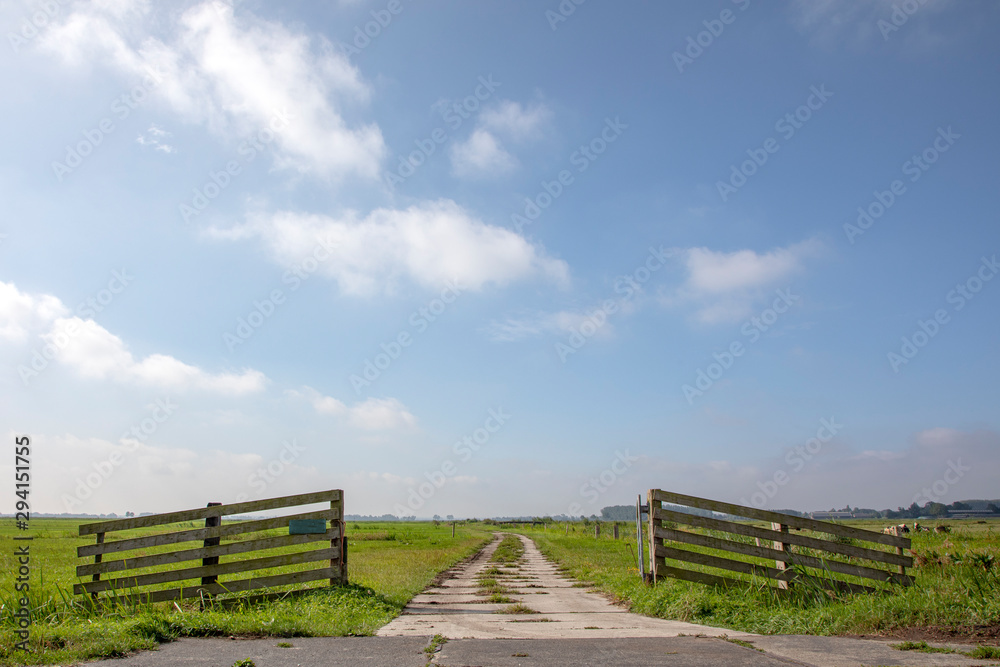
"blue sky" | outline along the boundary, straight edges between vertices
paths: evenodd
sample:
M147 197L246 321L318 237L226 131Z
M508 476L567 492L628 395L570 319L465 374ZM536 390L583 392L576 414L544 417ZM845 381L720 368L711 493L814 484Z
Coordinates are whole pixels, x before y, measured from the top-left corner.
M0 163L0 348L3 433L33 438L33 509L44 512L158 511L327 488L345 488L349 512L419 515L590 514L656 487L763 507L874 506L1000 495L996 406L999 234L996 223L998 8L987 2L718 2L714 3L488 2L458 5L373 0L333 3L187 2L166 8L135 0L5 3Z

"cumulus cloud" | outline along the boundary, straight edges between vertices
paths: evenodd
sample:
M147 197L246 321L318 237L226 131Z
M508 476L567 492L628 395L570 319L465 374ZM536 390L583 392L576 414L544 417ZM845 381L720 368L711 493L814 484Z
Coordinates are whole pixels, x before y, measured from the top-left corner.
M505 135L516 141L537 138L540 134L544 126L552 118L552 113L546 105L540 103L526 107L519 103L509 100L502 100L497 106L486 109L481 113L479 120L482 127Z
M58 317L66 315L69 311L58 298L50 295L30 295L20 291L14 283L7 283L0 281L0 339L16 342L24 341L28 336L29 332L49 323Z
M293 399L308 401L317 413L342 417L346 418L349 424L358 429L372 431L406 429L415 428L417 420L414 415L396 398L370 398L350 406L333 397L325 396L313 388L306 386L300 390L287 390L286 395Z
M807 260L819 254L822 248L818 241L808 240L803 242L763 252L747 249L730 252L716 251L703 247L684 250L679 255L687 276L681 286L660 296L663 303L671 306L694 305L696 321L708 324L738 321L750 315L755 307L771 288L784 286L785 281L804 271Z
M501 227L485 224L448 199L418 204L406 209L377 209L362 219L352 211L340 218L290 212L252 215L246 224L230 229L211 229L206 233L217 238L231 240L259 237L279 264L286 266L296 265L309 256L321 257L317 271L337 282L343 293L363 295L392 291L398 282L405 279L427 288L440 288L452 280L463 289L478 290L489 284L501 286L527 278L544 277L563 285L568 283L568 266L564 261L551 258L520 235Z
M524 108L520 103L502 99L497 105L483 110L477 120L476 127L465 141L454 143L450 149L451 169L452 175L461 178L480 178L501 176L514 170L519 166L517 159L504 147L501 137L517 142L538 138L543 127L551 117L550 111L543 103Z
M260 391L266 385L266 377L258 371L248 369L238 373L225 372L213 374L164 354L153 354L137 361L122 340L91 319L84 319L76 316L66 317L70 311L57 297L50 295L31 295L21 292L14 284L0 282L0 339L23 343L30 333L37 334L52 352L52 358L87 378L116 381L120 383L153 386L177 391L195 389L230 395L240 395Z
M497 176L512 171L518 164L516 159L504 149L499 139L490 131L483 129L476 129L466 141L453 144L450 151L452 170L453 175L459 177Z
M114 67L136 82L152 74L151 95L186 121L203 124L215 133L230 138L245 136L266 128L277 115L290 119L276 137L278 165L337 179L352 175L375 180L386 148L377 124L349 126L343 115L344 108L366 102L371 94L356 68L324 41L315 46L308 36L277 23L260 20L242 10L238 18L226 3L204 2L185 11L178 20L163 21L151 3L140 1L76 2L64 19L47 30L40 44L71 65L99 63Z

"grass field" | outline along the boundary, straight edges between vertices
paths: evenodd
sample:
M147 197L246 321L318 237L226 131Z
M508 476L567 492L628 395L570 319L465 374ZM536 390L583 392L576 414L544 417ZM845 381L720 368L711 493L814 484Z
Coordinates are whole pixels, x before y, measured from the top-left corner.
M308 595L228 609L198 611L197 602L164 603L143 607L95 611L74 602L75 566L90 561L76 558L76 546L93 543L94 537L81 538L76 534L79 521L62 519L32 519L30 602L33 616L30 653L12 650L17 640L12 612L15 606L14 578L17 566L14 554L13 526L4 525L0 533L0 665L65 663L89 658L122 656L133 650L153 648L157 643L183 636L318 636L369 635L396 616L411 597L428 585L435 575L476 551L490 539L490 533L480 524L458 525L453 539L450 525L425 523L346 523L350 548L348 563L350 587L331 587ZM116 538L140 536L154 531L135 530L116 534Z
M901 634L908 629L933 630L941 636L952 634L971 637L982 634L995 636L1000 627L1000 561L1000 520L987 523L972 521L949 521L952 533L921 532L910 535L917 565L911 572L918 580L914 586L878 595L825 594L813 589L780 596L763 586L764 581L750 582L740 591L730 591L669 579L658 582L655 587L640 582L636 561L634 529L627 527L624 532L630 537L616 541L607 537L610 531L606 525L601 538L595 540L593 526L586 530L578 524L567 536L565 524L539 529L517 530L535 540L542 552L566 568L567 573L628 604L632 610L647 615L765 634ZM880 530L884 522L847 522L858 527Z

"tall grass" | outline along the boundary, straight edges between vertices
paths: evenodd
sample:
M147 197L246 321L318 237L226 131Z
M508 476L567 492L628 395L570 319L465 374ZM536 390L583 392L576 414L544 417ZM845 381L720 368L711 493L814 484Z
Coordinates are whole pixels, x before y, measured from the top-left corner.
M11 529L0 531L0 665L68 663L98 657L117 657L179 637L230 636L314 636L369 635L396 616L412 597L428 585L435 575L482 547L491 536L477 526L459 526L453 539L450 526L407 524L405 528L396 528L397 524L349 524L347 533L350 541L349 586L325 587L308 593L265 602L211 605L201 612L199 599L147 605L132 601L92 603L88 597L72 595L76 565L85 562L76 557L76 546L93 541L77 538L75 520L33 520L35 539L31 542L32 574L28 596L31 619L31 652L14 651L16 624L12 615L22 594L14 592Z
M911 534L917 567L912 570L917 582L910 587L893 586L884 594L855 594L830 592L804 579L788 593L779 593L763 579L749 578L745 585L733 589L717 588L665 578L653 586L641 582L635 558L635 538L616 541L584 535L564 535L562 530L538 531L526 530L544 554L566 567L571 576L591 583L627 604L634 611L653 616L765 634L885 634L913 627L941 626L958 630L1000 624L1000 565L993 565L1000 552L1000 537L994 529L1000 522L984 525L973 522L953 523L952 534L921 533Z

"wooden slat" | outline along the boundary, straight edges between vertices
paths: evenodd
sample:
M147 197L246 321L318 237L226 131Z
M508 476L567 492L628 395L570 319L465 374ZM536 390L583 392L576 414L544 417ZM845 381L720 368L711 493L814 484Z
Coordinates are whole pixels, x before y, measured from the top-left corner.
M336 502L341 500L342 494L338 489L325 491L252 501L166 513L79 525L79 536L161 525L185 521L200 520L212 516L227 516L287 507L325 502Z
M664 546L657 546L657 554L670 559L751 575L762 576L780 582L793 581L796 577L794 570L783 570L762 565L732 560L711 555ZM820 577L812 577L813 582L829 590L849 591L859 593L870 593L879 592L876 588Z
M200 541L208 537L223 537L284 527L293 519L324 519L334 521L336 515L329 509L258 520L254 520L225 524L217 528L200 528L135 538L131 538L98 544L84 545L77 548L78 556L83 557L99 554L106 554L191 541Z
M746 583L735 579L665 565L657 565L656 572L656 578L669 577L709 585L722 586L726 587L733 586L742 586Z
M105 573L163 565L193 560L303 544L339 537L339 529L335 528L321 534L281 535L214 546L190 549L91 564L77 566L77 577L97 573Z
M653 490L652 495L657 502L666 502L724 513L769 522L775 522L813 531L904 548L910 548L911 543L909 539L848 526L779 513L661 490Z
M207 595L216 595L228 593L234 593L263 588L334 578L339 577L339 569L329 567L278 575L266 576L214 584L207 586L195 586L128 595L118 595L113 598L124 603L141 602L155 603L164 601L197 598L203 593ZM106 601L111 597L104 597Z
M913 561L912 557L860 547L793 533L781 533L780 538L781 542L853 557L865 559L899 566L912 567ZM698 516L665 509L654 509L654 513L660 518L683 524L722 531L757 538L761 540L774 541L780 536L773 530L714 518Z
M192 579L210 577L237 572L244 572L339 558L339 548L325 548L316 550L271 556L262 558L218 564L104 580L74 585L74 593L81 594L86 592L93 593L112 589L133 588ZM206 588L214 585L214 581L200 587Z
M727 551L744 555L785 562L860 577L885 581L890 579L906 585L913 582L910 578L900 580L900 575L880 570L827 560L790 552L779 551L771 548L746 544L688 532L662 528L658 528L656 532L657 536L667 540Z

